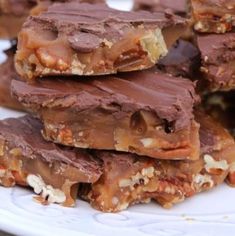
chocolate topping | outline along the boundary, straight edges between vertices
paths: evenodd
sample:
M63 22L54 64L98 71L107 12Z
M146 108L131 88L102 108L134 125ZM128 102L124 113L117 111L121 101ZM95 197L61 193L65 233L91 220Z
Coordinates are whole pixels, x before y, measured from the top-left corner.
M110 76L86 79L86 80L76 78L76 80L50 79L46 78L39 80L34 84L30 85L24 82L18 81L13 81L12 86L13 92L22 103L39 107L64 107L79 110L91 109L95 107L100 107L105 109L116 108L115 114L117 117L121 114L127 112L134 112L141 109L154 112L161 118L173 123L175 129L177 130L189 125L193 116L193 106L199 101L199 97L195 94L194 85L190 80L179 78L173 78L169 76L151 71L121 74L117 77Z
M6 14L12 14L16 16L19 16L28 15L32 9L41 3L49 5L54 3L57 2L79 2L98 3L102 3L105 1L103 0L1 0L0 3L0 15L1 13Z
M43 159L47 162L59 161L78 168L80 172L82 172L93 179L97 179L101 174L101 166L99 160L95 159L89 154L84 150L77 149L64 147L45 141L42 137L40 131L42 127L41 123L37 120L27 115L23 117L17 119L13 118L7 119L0 122L0 137L2 136L4 140L14 143L15 147L21 148L23 155L29 158L38 158Z
M235 33L228 33L224 34L220 34L220 35L216 34L200 35L197 38L198 45L201 52L202 56L206 63L211 64L220 64L220 62L227 62L235 59ZM206 59L205 61L205 57L207 57Z
M1 0L0 3L0 14L12 14L18 16L28 15L30 10L35 6L37 5L37 0Z
M23 109L23 108L19 102L16 99L12 98L10 89L11 85L11 81L18 78L18 76L15 70L14 63L14 54L16 50L16 45L13 45L12 47L5 51L3 52L6 54L7 58L5 62L0 65L0 76L1 74L0 81L0 105L16 109Z
M93 50L98 48L101 42L101 39L95 35L94 35L90 33L81 33L77 34L73 34L67 38L71 46L74 50L79 51L84 53L88 53L93 51Z
M135 0L134 10L145 10L153 12L162 10L166 9L170 9L173 13L183 15L186 13L186 0L173 0L175 1L169 0Z
M234 7L234 0L207 0L205 1L207 6L210 7L216 7L227 8L228 10L232 10ZM204 1L198 0L197 1L193 0L196 2L200 2L202 5Z
M199 69L200 63L200 52L192 43L182 40L178 40L169 50L167 55L158 61L158 68L166 72L175 76L181 76L188 77L192 78L196 69L200 70Z
M166 18L163 12L161 14L160 12L152 14L148 12L130 12L120 11L110 8L104 4L98 4L94 5L86 3L71 2L61 3L51 5L47 11L38 16L33 16L29 18L24 25L24 28L31 28L35 31L40 30L58 32L59 35L66 35L64 36L76 35L77 41L73 38L72 43L70 38L71 47L81 50L86 50L98 45L97 38L98 36L102 42L105 39L112 41L119 39L123 34L133 26L135 27L143 25L148 28L154 29L158 27L161 28L166 27L170 25L184 22L184 20L179 17L174 17L170 19ZM86 49L81 49L83 45ZM82 37L78 35L82 33ZM85 33L89 33L84 37ZM89 39L89 43L87 43L88 37Z
M212 84L211 87L215 87L219 86L220 87L227 86L233 88L235 83L235 71L234 67L235 59L235 33L228 33L224 34L217 35L219 34L199 35L197 38L198 45L201 52L202 57L203 61L202 62L204 68L203 70L210 76L214 76L211 78L209 78Z

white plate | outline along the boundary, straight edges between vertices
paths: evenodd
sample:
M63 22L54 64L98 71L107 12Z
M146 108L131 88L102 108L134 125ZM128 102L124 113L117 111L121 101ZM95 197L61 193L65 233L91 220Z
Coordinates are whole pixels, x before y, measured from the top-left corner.
M103 236L124 236L128 235L143 236L149 235L164 236L219 236L226 235L231 236L235 234L235 206L234 202L235 196L235 190L223 185L209 192L200 194L168 210L162 208L155 203L130 207L129 210L113 214L99 212L93 209L85 202L81 201L77 201L77 207L73 208L66 208L56 205L43 206L33 201L33 195L31 191L19 187L11 188L6 188L0 187L0 228L8 232L18 235L38 235L42 236L61 235L66 235L71 236L75 235L84 236L92 235Z
M164 236L208 236L235 235L235 206L234 202L235 196L235 189L230 188L224 184L209 192L203 193L184 202L168 210L163 209L154 203L130 207L128 211L114 214L104 214L93 209L86 203L81 201L77 201L77 208L65 208L55 205L43 206L33 201L33 195L31 191L21 188L6 188L0 187L0 229L18 235L41 235L39 236L64 235L72 236L74 235L85 236L89 235L106 236L124 236L128 235L143 236L149 235ZM3 108L0 108L0 119L19 116L23 114ZM110 5L120 8L127 9L131 7L131 1L122 0L110 1ZM7 47L8 43L0 42L0 49ZM0 54L0 61L5 60Z

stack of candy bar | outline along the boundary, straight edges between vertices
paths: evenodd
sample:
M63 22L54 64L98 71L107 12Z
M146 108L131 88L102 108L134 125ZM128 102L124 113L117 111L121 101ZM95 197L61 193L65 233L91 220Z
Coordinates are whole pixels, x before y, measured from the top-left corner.
M133 11L121 11L113 9L103 2L71 0L72 1L39 1L23 15L31 14L24 23L19 33L16 54L13 62L14 51L8 52L9 58L1 67L4 72L3 83L11 86L12 99L30 113L22 118L10 118L0 122L0 184L6 187L17 185L31 187L35 194L34 199L42 204L56 203L69 207L75 206L77 197L90 203L92 207L104 212L117 212L126 209L133 204L146 203L152 200L164 207L169 208L203 191L210 190L226 180L231 186L235 185L235 144L233 136L223 127L224 123L217 121L208 114L214 114L205 99L207 94L211 91L209 86L202 90L194 80L210 81L204 71L203 50L199 39L204 36L193 31L192 26L197 30L201 20L196 18L196 7L201 6L192 1L191 5L186 5L186 1L144 1L136 1ZM202 25L208 24L214 29L210 20L203 19ZM221 35L230 40L230 33ZM6 90L5 102L10 90ZM12 107L10 101L4 103ZM232 28L226 25L228 31Z
M195 0L191 2L192 15L194 22L194 28L197 33L197 44L201 54L201 64L200 71L204 80L203 84L206 88L201 91L203 94L203 104L208 114L210 114L228 129L234 137L234 130L235 126L234 119L235 110L234 106L235 88L235 1L231 0L216 1L212 0L202 1Z

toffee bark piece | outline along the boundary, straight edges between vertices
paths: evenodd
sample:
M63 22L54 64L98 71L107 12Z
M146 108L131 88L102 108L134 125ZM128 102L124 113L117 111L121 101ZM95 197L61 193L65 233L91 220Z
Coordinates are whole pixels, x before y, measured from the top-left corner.
M198 115L197 119L201 126L200 130L201 148L201 156L199 160L195 161L175 161L157 160L146 157L140 157L133 154L102 152L97 152L96 155L103 160L104 169L104 173L98 181L92 185L87 197L93 207L104 212L116 212L124 210L131 205L141 203L147 203L152 199L156 201L165 208L170 208L175 204L183 201L187 198L191 197L200 192L209 190L222 183L228 175L234 180L234 172L228 170L234 166L235 160L234 154L235 150L234 140L224 128L204 114Z
M36 119L29 116L16 119L7 119L0 122L0 166L1 170L0 179L0 184L7 187L13 186L16 184L23 186L29 186L33 188L35 193L40 195L35 198L43 204L52 203L57 203L66 206L74 206L77 195L78 188L80 183L93 183L98 180L101 174L101 162L93 157L84 150L62 147L46 141L42 137L40 131L42 128L41 123Z
M47 11L49 6L50 6L54 3L61 3L70 2L87 3L93 4L100 3L105 4L106 2L105 0L31 0L33 1L37 2L37 5L31 10L30 15L32 15L36 16L43 12Z
M59 2L63 2L70 1L79 2L100 3L105 1L99 0L0 0L0 38L5 39L9 39L16 38L18 34L21 29L23 24L28 16L32 14L33 15L37 15L42 12L47 10L47 9L52 3Z
M200 52L196 46L195 46L191 43L187 41L179 39L171 48L170 48L166 56L160 59L157 65L157 68L166 73L170 74L174 76L181 76L194 79L195 75L200 68Z
M165 42L161 32L162 28L173 26L178 27L186 24L182 18L173 16L168 16L163 13L135 12L128 12L120 11L110 8L104 4L98 4L94 5L85 3L81 4L73 2L67 3L55 4L48 8L48 11L37 16L28 18L21 31L18 38L19 39L18 50L16 56L16 67L19 74L24 78L29 80L48 75L92 75L109 74L124 71L128 71L141 70L146 68L153 67L160 57L166 54L167 50Z
M208 82L208 88L213 91L218 90L230 90L235 88L235 33L228 33L221 35L216 34L202 35L198 35L197 38L198 47L201 52L202 60L202 65L201 70L203 73L205 78Z
M18 78L18 76L15 70L14 65L14 54L16 49L14 45L13 47L5 51L5 53L7 57L6 61L0 65L0 106L2 106L19 110L23 110L23 106L14 98L11 95L11 81Z
M173 13L182 16L186 16L187 2L187 0L173 0L175 1L169 0L134 0L134 6L133 10L144 10L152 12L160 11L168 9L172 10Z
M191 13L194 23L194 29L199 32L205 33L224 33L228 31L231 31L232 29L235 25L235 1L233 0L191 0Z
M199 158L199 148L198 125L194 120L193 111L193 107L199 102L199 98L195 93L193 83L186 79L176 78L151 71L142 71L123 74L117 77L111 76L85 79L66 80L62 79L49 79L45 78L38 80L33 84L28 84L22 81L13 81L12 88L14 94L22 104L33 111L40 116L44 124L44 137L49 140L65 145L86 148L111 150L115 150L135 153L161 159L189 159L193 160Z
M21 28L28 15L29 15L32 8L36 6L36 0L0 0L0 38L5 39L9 39L17 37L17 35Z

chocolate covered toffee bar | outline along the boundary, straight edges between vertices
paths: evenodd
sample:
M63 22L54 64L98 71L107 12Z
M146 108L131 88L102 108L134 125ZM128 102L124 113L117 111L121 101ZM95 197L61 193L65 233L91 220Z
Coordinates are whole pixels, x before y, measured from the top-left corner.
M14 55L16 48L16 46L11 46L13 47L5 51L5 53L7 57L6 61L0 65L0 106L3 106L15 109L21 110L24 108L23 107L16 99L11 96L11 82L13 79L17 79L18 77L15 70L14 65Z
M191 4L192 16L194 23L194 27L195 31L204 32L225 33L227 31L231 31L233 27L234 25L235 27L235 1L233 0L191 0Z
M88 3L93 4L100 3L104 4L107 2L104 0L26 0L28 1L32 1L37 2L37 5L31 10L30 15L39 15L39 14L48 10L48 7L54 3L60 3L71 2L84 3Z
M154 12L169 9L173 11L173 13L178 15L185 16L186 14L187 3L186 5L187 0L146 0L134 0L134 10L144 10Z
M47 10L47 9L52 3L59 2L66 2L70 1L79 2L100 3L105 1L103 0L0 0L0 38L7 39L9 39L17 37L19 31L20 31L23 24L27 17L32 14L33 15L37 15L42 12Z
M203 73L205 78L208 82L208 86L210 90L230 90L235 88L235 33L228 33L221 35L216 34L202 35L198 35L197 38L198 46L201 52L202 61L202 65L201 70Z
M65 145L86 148L113 150L131 152L156 158L165 159L199 159L199 151L198 124L194 121L193 110L194 105L198 103L199 98L195 93L193 83L186 79L172 77L150 71L144 71L124 74L117 77L108 76L100 78L78 79L65 81L64 78L58 79L52 79L44 78L35 82L34 84L28 84L22 81L14 81L12 85L13 92L21 103L39 115L43 121L44 125L44 137L49 140Z
M181 38L189 40L192 40L194 32L193 34L191 24L185 17L186 17L186 0L135 0L133 10L136 11L143 10L151 12L165 12L165 14L169 17L173 17L173 15L178 15L184 18L187 23L185 27L182 27L182 25L178 24L178 26L173 25L172 27L168 27L163 29L162 32L168 49L174 44L177 39Z
M135 204L148 202L152 199L156 201L164 207L168 208L177 203L181 202L187 198L191 197L197 193L210 189L223 182L228 174L230 183L234 183L234 171L235 155L234 157L235 147L234 140L224 128L204 114L198 114L197 119L201 126L200 130L201 150L201 156L199 160L195 161L176 161L156 160L151 158L141 157L133 154L101 152L95 154L103 160L104 169L104 173L98 181L92 185L87 197L93 207L104 212L115 212L123 210L129 206Z
M136 12L125 12L112 9L104 4L93 5L85 3L81 4L73 2L67 3L55 4L49 7L48 11L38 16L28 18L19 35L19 39L18 50L16 56L16 66L17 70L21 76L28 80L47 75L94 75L115 73L119 71L126 71L141 70L145 68L152 67L157 62L159 58L167 53L166 45L161 32L162 28L174 25L177 27L185 24L183 19L162 13Z
M37 3L36 0L0 0L0 38L9 39L17 37L17 35L20 30L23 23L26 19L26 18L30 13L31 9L36 6Z
M40 131L42 127L39 121L29 116L16 119L7 119L0 122L0 184L7 187L10 187L16 184L23 186L29 186L33 188L35 193L40 195L35 198L42 203L58 203L64 206L74 206L77 195L78 188L80 183L93 183L98 180L101 174L101 165L100 161L94 158L84 150L62 147L46 141L42 138Z

